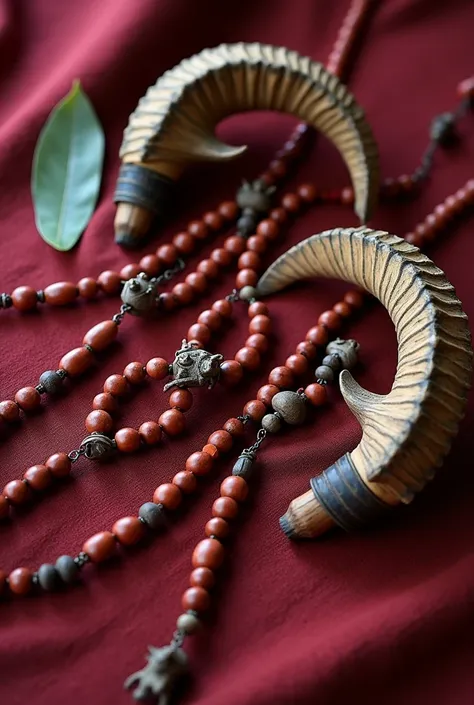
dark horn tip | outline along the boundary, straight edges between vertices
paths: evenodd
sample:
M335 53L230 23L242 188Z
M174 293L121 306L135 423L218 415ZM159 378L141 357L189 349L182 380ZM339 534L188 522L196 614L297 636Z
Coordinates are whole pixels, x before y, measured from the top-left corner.
M283 532L287 538L291 539L298 538L286 515L283 515L279 520L280 526Z
M143 245L144 239L135 237L128 233L117 233L115 237L115 241L118 245L127 249L136 249Z

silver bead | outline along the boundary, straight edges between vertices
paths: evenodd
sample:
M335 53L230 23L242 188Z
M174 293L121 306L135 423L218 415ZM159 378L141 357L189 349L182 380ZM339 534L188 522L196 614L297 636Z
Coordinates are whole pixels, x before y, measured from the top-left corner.
M176 623L177 629L181 630L187 634L192 634L199 630L201 626L201 622L197 617L192 614L186 613L182 613L178 618Z
M281 428L281 420L277 415L273 414L266 414L262 419L261 424L264 429L270 433L278 433Z
M325 382L332 382L334 379L334 371L329 366L325 365L321 365L316 368L315 372L315 376L317 380L321 380Z
M252 299L256 298L257 294L257 289L256 291L255 287L249 286L244 286L239 292L239 296L241 300L245 301L249 301Z
M306 406L303 398L295 392L287 391L283 391L276 394L272 399L272 406L275 411L278 412L285 422L291 425L298 425L304 422L306 415Z

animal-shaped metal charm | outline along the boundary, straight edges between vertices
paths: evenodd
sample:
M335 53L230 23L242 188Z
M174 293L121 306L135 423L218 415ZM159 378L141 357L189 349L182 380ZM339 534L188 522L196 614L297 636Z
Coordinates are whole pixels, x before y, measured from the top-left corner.
M116 451L116 444L114 440L108 436L98 432L94 432L82 440L80 448L80 453L83 453L87 459L102 461L110 458Z
M354 208L362 223L369 218L378 197L378 155L375 141L362 109L338 78L329 72L323 65L286 48L254 43L236 43L205 50L165 72L140 100L129 120L120 150L122 162L114 199L118 206L115 222L116 241L126 247L137 247L149 229L153 218L162 216L170 198L173 183L179 178L187 163L195 161L225 161L239 156L247 148L225 145L214 134L215 126L224 118L235 113L254 110L270 110L292 114L322 132L338 149L351 175L355 196Z
M237 231L244 236L252 234L256 229L257 225L263 214L269 211L271 207L271 197L276 190L276 186L268 186L262 179L256 179L251 183L244 181L241 187L237 192L236 197L236 201L241 211L241 215L237 222Z
M183 339L181 348L176 352L174 361L172 364L171 369L174 379L164 386L164 392L173 387L183 387L181 388L207 386L210 390L219 379L220 371L220 364L224 357L220 354L213 354L201 349Z
M141 273L136 276L126 281L121 293L121 298L123 303L131 307L128 312L133 315L140 316L147 315L156 310L158 303L158 296L157 292L158 286L158 281L154 278L150 279L145 273Z
M452 286L440 269L414 246L391 234L364 228L331 230L311 237L292 248L278 259L260 279L256 289L260 296L275 293L295 281L314 276L335 277L360 285L376 296L387 309L395 326L398 343L398 365L392 389L388 395L374 394L362 388L347 369L340 373L340 388L345 401L362 426L363 434L360 444L311 481L311 490L292 501L280 524L289 537L315 537L337 524L348 530L355 529L400 502L409 503L434 475L450 447L465 409L472 373L472 352L467 318ZM350 364L351 350L341 350L337 340L329 346Z
M329 343L326 348L326 352L329 354L336 354L340 360L342 369L352 369L356 364L358 360L358 354L360 346L356 340L352 339L345 339L337 338Z
M147 658L147 665L127 678L124 684L125 689L129 689L134 685L133 696L135 700L140 701L154 698L157 705L169 705L172 692L178 680L187 674L188 668L188 658L184 650L173 645L157 648L149 645L149 654Z

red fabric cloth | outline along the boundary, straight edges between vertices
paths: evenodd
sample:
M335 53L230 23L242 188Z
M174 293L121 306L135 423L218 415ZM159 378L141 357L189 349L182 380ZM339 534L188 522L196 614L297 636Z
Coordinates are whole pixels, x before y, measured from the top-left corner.
M474 701L472 621L474 608L472 409L437 480L413 503L389 522L352 537L336 532L317 543L291 544L279 530L278 519L291 499L307 489L309 479L358 442L359 427L334 389L331 406L301 427L268 443L261 453L261 470L236 530L214 597L208 628L189 645L195 680L184 701L201 705L390 704L467 705ZM348 4L309 0L266 2L84 0L80 2L0 0L0 240L1 290L9 291L21 283L41 288L54 281L92 275L136 259L114 246L112 197L122 131L138 99L162 72L203 47L241 40L284 44L325 62ZM187 584L192 547L200 539L220 482L233 460L222 462L168 532L151 544L97 570L87 568L84 584L68 592L0 603L0 702L10 705L62 703L116 705L131 702L121 685L126 676L142 666L146 644L167 644L180 610L180 597ZM1 565L4 569L50 561L62 553L77 553L85 539L150 500L155 487L182 468L186 457L254 394L274 364L282 363L321 312L336 301L345 288L338 282L310 282L278 295L272 303L276 340L262 370L235 391L196 392L194 408L187 414L189 434L158 449L102 467L80 462L71 481L61 485L2 531ZM380 145L383 175L413 171L426 144L430 118L455 104L457 83L472 72L474 5L466 0L396 0L377 4L348 83L367 112ZM79 76L99 115L107 134L107 158L101 200L79 247L67 255L52 251L36 234L29 185L33 148L48 113ZM128 360L145 361L156 354L171 358L197 313L233 286L231 273L197 304L154 324L131 318L123 323L119 342L108 357L65 398L48 404L0 449L1 481L9 481L56 450L76 448L84 433L83 421L107 374L121 371ZM64 352L80 343L85 330L117 311L117 301L101 299L92 304L24 316L11 311L1 313L1 397L10 398L21 385L35 383L42 370L54 368ZM180 208L158 239L164 243L190 220L233 194L242 177L257 174L285 138L292 121L277 115L232 118L222 129L228 142L251 145L247 155L231 165L194 167L182 180ZM473 176L474 123L472 114L461 123L462 143L449 153L437 153L432 179L416 200L379 208L374 224L402 235L437 203ZM377 393L389 390L396 363L396 344L390 320L381 307L374 307L348 329L361 343L360 382ZM472 218L453 227L431 253L454 284L468 314L474 315ZM329 227L356 223L348 208L323 206L310 209L275 246L267 261L300 239ZM338 155L320 139L292 183L310 179L327 188L344 186L348 180ZM133 424L156 417L167 404L159 383L140 393L124 410L123 422ZM217 346L231 356L244 340L247 324L242 315Z

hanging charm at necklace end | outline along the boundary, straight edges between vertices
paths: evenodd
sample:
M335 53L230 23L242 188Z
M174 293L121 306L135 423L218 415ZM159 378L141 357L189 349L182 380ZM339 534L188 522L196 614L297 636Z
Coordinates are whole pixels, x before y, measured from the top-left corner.
M168 705L170 695L176 686L176 682L188 673L188 657L184 650L173 641L171 644L160 648L149 646L149 653L147 657L147 665L127 678L124 684L124 689L130 689L134 685L133 696L135 700L142 701L156 698L157 705Z
M220 364L223 360L223 355L219 354L213 354L207 351L195 347L195 345L183 339L180 350L176 351L175 359L171 366L171 372L174 378L171 382L167 383L164 387L164 392L173 387L197 387L206 386L210 389L215 385L219 378L220 372Z

